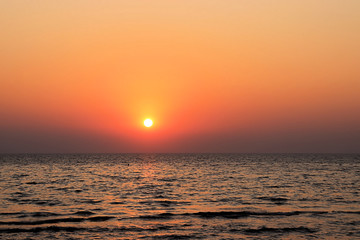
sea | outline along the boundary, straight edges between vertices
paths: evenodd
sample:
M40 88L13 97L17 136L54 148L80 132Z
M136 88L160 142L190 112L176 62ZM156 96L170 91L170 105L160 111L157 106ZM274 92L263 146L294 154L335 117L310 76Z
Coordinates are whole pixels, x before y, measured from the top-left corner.
M1 154L0 159L0 239L190 239L360 239L360 154L46 154Z

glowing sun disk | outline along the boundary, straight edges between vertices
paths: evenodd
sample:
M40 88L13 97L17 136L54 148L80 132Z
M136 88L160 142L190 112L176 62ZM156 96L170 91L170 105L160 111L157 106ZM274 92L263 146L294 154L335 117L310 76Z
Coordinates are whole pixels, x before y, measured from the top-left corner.
M153 121L151 119L148 119L144 120L144 125L147 127L151 127L153 125Z

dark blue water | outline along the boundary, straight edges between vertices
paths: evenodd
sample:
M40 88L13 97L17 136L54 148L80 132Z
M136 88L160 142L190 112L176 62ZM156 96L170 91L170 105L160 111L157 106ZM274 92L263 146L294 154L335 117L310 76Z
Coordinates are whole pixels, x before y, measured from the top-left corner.
M0 239L217 239L360 239L360 155L319 154L181 154L94 154L90 155L0 155L0 185L1 189L0 206Z

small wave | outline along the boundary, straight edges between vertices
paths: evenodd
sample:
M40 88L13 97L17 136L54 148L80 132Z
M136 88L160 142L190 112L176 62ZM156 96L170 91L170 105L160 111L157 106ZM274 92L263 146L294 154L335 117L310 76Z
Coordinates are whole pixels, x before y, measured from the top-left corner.
M118 205L125 204L124 202L110 202L110 204L114 205Z
M17 179L29 176L28 174L15 174L11 177Z
M115 218L116 217L108 216L96 216L94 217L90 217L85 220L93 222L98 222L107 221L107 220Z
M26 182L26 184L31 185L46 184L46 182L38 182L33 181L29 182Z
M164 195L160 194L158 195L157 195L153 198L162 198L160 199L166 198Z
M14 213L6 212L2 212L4 213L0 213L0 216L9 216L20 215L24 213L22 212L12 212Z
M219 202L232 202L243 203L243 202L240 198L234 197L225 197L227 198L223 198L216 200L218 199L210 199L207 201L216 203Z
M80 231L93 232L145 232L149 231L168 230L174 227L172 226L168 226L161 225L150 228L142 228L133 226L125 227L126 226L113 228L102 227L98 227L90 228L86 227L56 226L39 227L29 228L0 228L0 233L17 233L28 232L32 233L45 232L76 232ZM180 239L175 237L181 235L168 235L173 237L168 239ZM166 235L162 237L166 237L167 235Z
M25 197L29 197L33 195L28 193L22 192L15 192L11 194L13 196L18 198Z
M60 187L62 188L54 188L55 190L60 191L69 192L69 188L65 187Z
M0 225L34 225L49 224L67 222L81 222L87 220L84 218L58 218L54 219L50 219L33 221L18 221L0 222Z
M286 186L274 185L271 185L267 186L263 186L266 188L285 188L290 186Z
M75 213L72 215L76 215L85 216L93 215L96 214L90 211L79 211Z
M169 235L160 235L151 237L151 239L172 239L170 240L175 239L201 239L205 238L205 236L201 236L191 235L192 234L188 235L171 234L167 234ZM141 237L144 238L149 238L147 237Z
M181 201L175 201L163 200L159 200L157 201L144 201L140 202L141 204L152 205L160 205L164 207L174 206L176 205L180 205L189 204L189 202Z
M360 201L354 200L348 200L334 199L330 199L329 201L334 203L341 204L339 203L344 204L360 204Z
M55 213L49 212L26 212L20 211L22 212L5 213L0 213L0 217L1 215L6 216L17 216L17 218L25 218L30 217L35 218L48 217L57 216L61 216L62 214Z
M32 217L36 218L45 217L58 216L62 215L60 214L49 212L33 212L35 213L30 213L29 216Z
M354 221L346 223L345 222L346 225L359 226L360 225L360 221Z
M174 178L160 178L159 181L170 182L175 182L179 180L175 178Z
M68 222L66 223L73 222L79 222L88 221L95 222L106 221L115 217L110 216L95 216L97 217L81 218L71 218L73 217L67 218L58 218L41 220L33 221L10 221L6 222L4 221L0 222L0 225L37 225L48 224L63 223Z
M360 214L360 211L334 211L334 213L338 213L349 214Z
M177 214L167 213L160 213L162 214L151 215L147 215L139 216L139 218L144 219L168 219L176 215Z
M193 213L192 215L198 216L204 218L213 218L217 217L230 218L240 218L254 216L290 216L308 213L313 213L311 212L300 211L284 212L262 212L242 211L237 212L229 211L222 211L220 212L203 212Z
M279 197L258 197L258 199L270 201L275 203L276 204L283 204L289 200L290 199Z
M54 226L50 226L48 227L39 227L27 229L25 228L14 228L0 229L0 233L16 233L27 232L36 233L45 231L52 232L57 232L64 231L69 232L82 231L86 230L86 228L74 227L64 227Z
M315 230L305 227L297 227L279 228L274 228L264 227L263 225L263 227L256 229L245 229L244 232L247 233L260 233L269 232L284 233L293 232L308 233L312 233L316 232Z
M203 218L223 218L234 219L255 216L292 216L304 214L311 214L315 215L320 214L326 214L329 212L323 211L302 211L280 212L264 212L242 211L221 211L219 212L206 212L186 213L180 214L164 213L153 215L147 215L139 216L139 218L144 219L167 219L178 216L193 216Z
M62 202L61 202L57 200L49 200L31 199L26 199L12 198L8 198L5 200L19 204L33 204L43 206L54 206L63 205Z
M303 201L316 202L320 201L320 199L312 198L301 198L297 200L299 201Z
M78 200L77 202L82 203L95 204L100 203L103 201L101 200L87 199L82 199L84 200Z

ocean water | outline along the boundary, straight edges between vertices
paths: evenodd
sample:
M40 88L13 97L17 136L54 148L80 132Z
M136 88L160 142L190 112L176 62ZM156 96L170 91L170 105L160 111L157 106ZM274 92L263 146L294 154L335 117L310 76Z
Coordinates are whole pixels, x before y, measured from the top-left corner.
M360 239L360 155L319 154L110 154L53 155L0 155L0 239Z

